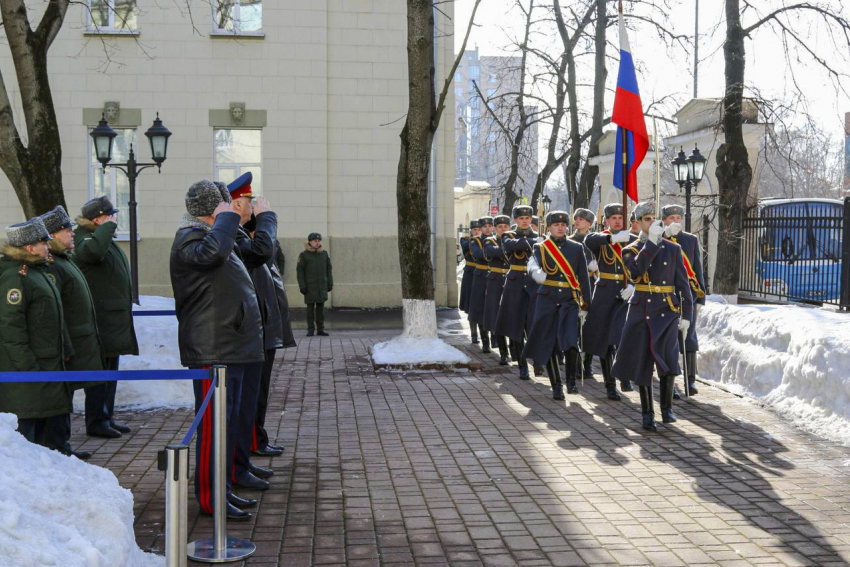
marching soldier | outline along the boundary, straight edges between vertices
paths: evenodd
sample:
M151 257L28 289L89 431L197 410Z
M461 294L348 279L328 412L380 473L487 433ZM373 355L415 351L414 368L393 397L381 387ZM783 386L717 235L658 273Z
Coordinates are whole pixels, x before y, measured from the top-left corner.
M588 209L582 208L577 208L573 215L573 220L576 230L570 237L570 239L579 243L584 244L585 239L595 221L595 216L593 212ZM597 263L592 253L589 249L585 247L585 255L588 267L588 272L590 284L590 291L592 296L595 286L598 268ZM582 344L582 350L584 354L584 358L582 368L585 378L593 378L592 366L592 355L587 352L585 344Z
M465 263L463 270L459 303L459 309L468 314L471 287L476 264L471 254L470 247L471 239L479 235L480 231L477 219L470 220L470 234L461 238L460 243ZM473 327L471 335L471 341L474 345L478 343L477 329Z
M686 356L687 378L689 395L698 394L695 381L697 367L696 362L696 353L699 349L696 327L696 321L699 311L699 305L705 305L705 285L699 240L696 235L682 231L681 223L684 215L684 209L679 205L668 205L662 208L662 221L666 225L665 238L680 245L682 252L682 258L692 292L695 305L692 323L688 329L685 345L680 345L680 351ZM674 389L674 399L679 399L678 392Z
M539 217L536 215L532 215L532 220L531 227L533 231L539 234Z
M567 354L566 379L568 393L577 393L576 380L580 327L586 317L591 297L587 266L582 246L566 237L570 214L560 211L549 212L545 220L551 236L534 247L533 258L529 260L528 270L535 282L539 284L532 327L522 356L533 360L535 364L546 364L554 399L563 401L564 397L557 355L558 350Z
M595 286L587 323L583 328L586 356L599 356L608 399L617 401L622 398L617 390L615 376L612 372L617 345L619 344L627 309L624 284L626 277L622 255L622 246L633 241L634 237L623 228L624 217L622 204L614 203L604 206L604 213L609 230L590 234L586 237L584 243L597 260L598 280ZM620 376L622 390L627 392L633 390L627 377Z
M506 278L496 323L496 333L510 338L514 358L518 361L521 380L530 380L527 361L522 355L525 337L530 332L534 314L534 294L538 287L528 273L527 264L538 235L531 227L533 209L527 205L520 205L513 208L513 216L517 226L514 232L503 233L503 245L510 264L510 270Z
M636 237L639 237L641 230L640 223L636 218L634 212L632 212L629 220L630 224L630 228L629 233Z
M482 353L490 353L490 336L484 329L485 303L488 269L484 251L484 240L492 235L493 229L493 217L486 216L480 218L478 222L481 232L478 236L472 237L470 241L470 252L475 265L472 282L470 286L470 295L468 311L468 320L472 329L473 337L476 333L476 329L480 329Z
M644 429L656 431L652 394L652 374L655 366L660 382L660 403L663 423L672 423L676 421L672 408L673 382L679 372L678 331L687 333L692 316L692 296L679 245L662 239L664 227L661 221L655 221L655 203L645 202L636 205L635 214L640 223L642 232L639 239L623 249L623 259L631 279L635 284L629 297L629 308L613 371L616 376L629 376L639 386L643 425Z
M510 218L506 215L497 215L493 221L496 233L484 240L484 251L488 266L485 300L484 321L483 327L484 331L494 337L498 345L500 356L500 365L508 365L508 350L506 336L496 333L496 323L506 275L509 271L509 264L503 246L502 235L510 229Z

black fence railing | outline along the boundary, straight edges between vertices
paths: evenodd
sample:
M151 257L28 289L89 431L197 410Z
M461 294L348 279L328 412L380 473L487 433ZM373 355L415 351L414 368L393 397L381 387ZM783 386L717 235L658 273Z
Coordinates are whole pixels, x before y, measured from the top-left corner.
M751 298L779 301L795 301L820 304L832 304L850 310L850 197L843 202L820 200L791 200L773 203L767 202L746 216L743 222L743 237L739 291L741 295Z

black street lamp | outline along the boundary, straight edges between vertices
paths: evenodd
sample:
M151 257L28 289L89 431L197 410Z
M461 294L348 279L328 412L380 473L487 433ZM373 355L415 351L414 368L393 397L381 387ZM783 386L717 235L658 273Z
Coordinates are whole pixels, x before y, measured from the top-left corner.
M686 194L685 232L691 232L691 190L696 188L699 182L703 180L706 159L699 151L696 144L691 156L686 156L682 147L678 155L672 162L675 178L680 187L684 189Z
M127 162L120 164L109 164L112 158L113 142L117 134L109 125L104 116L91 134L97 159L105 169L107 165L111 165L126 173L129 182L130 246L131 279L133 302L139 305L139 301L137 223L137 206L135 190L136 179L142 170L152 167L157 167L161 172L161 166L167 157L168 140L172 133L164 126L157 112L157 117L145 134L148 138L154 163L145 164L136 162L134 149L131 143Z

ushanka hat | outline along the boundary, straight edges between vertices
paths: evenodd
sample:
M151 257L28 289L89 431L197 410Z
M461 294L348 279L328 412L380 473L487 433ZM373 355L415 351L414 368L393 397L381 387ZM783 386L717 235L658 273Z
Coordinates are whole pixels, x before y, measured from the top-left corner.
M681 205L673 204L662 207L661 212L661 216L662 220L672 215L677 215L684 216L685 212L683 207Z
M640 203L635 207L634 211L634 215L636 219L640 219L647 215L655 215L656 211L656 206L654 202L650 201L645 201Z
M227 203L232 203L232 198L230 192L227 187L227 186L224 182L216 181L214 183L219 190L222 196L223 201Z
M611 203L604 206L603 210L605 218L609 218L614 215L624 215L622 203Z
M476 219L471 219L470 222L469 228L472 229L480 228L480 225L478 220Z
M588 209L584 208L579 208L575 210L573 216L574 220L578 218L581 218L592 224L595 220L595 214Z
M489 216L483 216L478 219L480 227L482 227L482 228L486 225L493 225L493 217Z
M539 225L539 218L537 215L533 215L535 216L532 216L532 224L537 225Z
M53 234L63 229L70 228L73 226L73 222L63 206L59 205L52 210L38 217L41 219L48 233Z
M196 217L203 217L212 215L218 205L225 200L218 186L212 181L208 179L203 179L190 186L185 198L186 209L189 214Z
M107 196L104 195L88 201L82 206L81 211L83 217L89 220L91 220L104 215L112 215L119 212L113 205Z
M49 233L40 217L35 217L25 222L6 227L6 235L8 244L14 247L22 247L35 244L39 242L52 240Z
M498 215L493 218L493 224L496 225L502 224L509 225L511 224L511 219L506 215Z
M546 225L550 226L555 223L565 223L569 224L569 213L562 211L552 211L547 214L546 219Z
M533 210L531 206L527 205L518 205L513 208L512 213L514 219L515 219L521 216L533 216Z

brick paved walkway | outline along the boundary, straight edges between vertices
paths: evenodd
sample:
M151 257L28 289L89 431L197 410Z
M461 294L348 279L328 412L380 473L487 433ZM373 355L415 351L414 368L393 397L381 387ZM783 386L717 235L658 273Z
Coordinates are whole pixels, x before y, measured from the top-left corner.
M249 563L287 566L310 565L646 565L846 565L850 560L850 450L799 432L766 410L713 387L703 386L693 402L677 403L679 422L652 435L640 429L638 393L627 394L621 403L607 401L600 381L587 381L580 394L560 403L551 399L546 377L523 383L514 377L516 367L499 367L494 355L481 356L476 349L465 349L486 365L481 373L376 374L366 358L367 347L380 338L352 331L327 338L305 339L278 359L269 414L271 434L287 446L283 457L255 461L276 470L269 492L248 494L260 498L259 512L251 523L231 523L230 534L253 539L259 550ZM188 410L122 413L135 432L123 440L105 442L84 437L81 416L74 416L75 443L96 452L90 462L109 467L135 495L137 541L142 548L163 552L163 473L156 470L156 452L181 435L192 419ZM189 503L190 539L211 535L212 520L198 515L194 499ZM448 325L449 341L466 348L458 323Z

